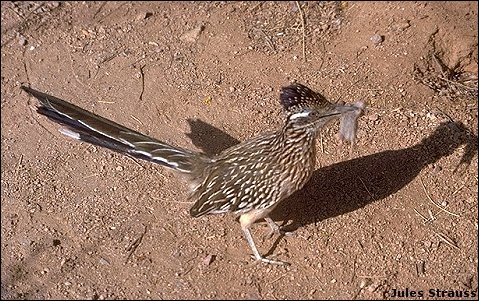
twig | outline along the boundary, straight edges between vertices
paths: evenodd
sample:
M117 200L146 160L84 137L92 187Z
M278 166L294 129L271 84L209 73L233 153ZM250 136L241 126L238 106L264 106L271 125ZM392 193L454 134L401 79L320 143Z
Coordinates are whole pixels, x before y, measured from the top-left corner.
M284 274L282 275L281 275L269 283L271 283L271 284L276 282L280 280L281 279L287 275Z
M266 41L268 45L274 53L276 50L276 49L274 45L274 44L271 39L266 33L263 29L260 29L260 30L263 34L265 37Z
M258 8L259 7L263 5L265 3L262 1L260 2L256 5L250 10L252 12Z
M90 87L88 86L80 80L80 76L75 72L75 69L73 65L74 60L72 54L72 53L67 50L69 56L70 62L70 66L73 76L78 83L82 86L90 90Z
M320 132L320 142L321 152L324 153L324 148L322 135Z
M422 178L420 178L421 183L423 187L425 193L427 197L430 201L431 202L437 207L443 211L447 213L456 217L460 217L460 216L447 210L433 201L431 197L430 197L422 180Z
M140 101L143 101L142 96L143 98L144 88L144 75L143 68L146 66L144 65L140 67L140 72L142 84L142 87L141 92L139 98Z
M423 215L417 210L414 208L414 210L418 216L419 215L423 220L423 222L424 224L428 222L430 220Z
M138 119L138 118L133 115L130 115L130 117L142 125L144 124Z
M466 186L464 184L461 186L452 193L452 195L455 195L456 194Z
M444 111L437 107L436 109L442 114L448 118L451 123L454 123L455 122L453 118L446 113Z
M446 75L444 71L444 68L442 62L440 62L438 56L437 58L436 54L433 54L432 57L433 57L435 62L438 66L440 68L441 74L444 76L442 77L446 77Z
M101 16L97 21L98 23L102 23L103 19L107 18L108 17L113 13L118 10L123 6L129 3L126 2L121 3L118 7L117 7L113 9L105 15Z
M150 196L152 199L162 201L160 202L168 203L185 204L191 205L194 202L190 201L175 201L165 200L157 197L151 196Z
M97 176L100 174L98 173L93 173L93 174L83 177L83 179L86 179Z
M147 227L148 226L144 225L144 230L142 234L137 238L127 247L126 251L129 251L129 253L125 261L125 265L127 263L131 256L135 251L138 247L147 231Z
M25 61L24 58L25 50L23 53L23 66L26 76L27 81L30 85L31 82L29 78L29 76L27 66Z
M96 17L103 8L107 3L108 2L103 2L100 6L96 11L93 16L93 19L97 18Z
M384 91L384 89L382 88L359 88L359 90L364 91ZM391 111L395 111L394 110L396 111L401 108L397 108Z
M131 160L136 164L143 169L145 169L145 167L139 163L136 159L136 158L129 156L127 156L125 157Z
M434 233L444 242L452 247L456 249L460 249L454 241L445 235L441 233L436 232L433 230Z
M358 278L372 278L370 279L379 278L386 278L389 276L387 275L382 276L380 275L357 275Z
M373 198L373 196L371 192L370 192L365 184L361 178L361 177L358 176L358 177L363 185L366 191L367 191L371 198Z
M116 52L112 54L107 57L103 58L97 65L98 67L102 64L110 61L119 55L119 52L115 50Z
M40 8L44 6L47 3L45 2L41 3L38 4L37 2L35 5L35 7L34 7L29 11L28 15L25 16L25 19L28 20L28 18Z
M20 158L18 163L17 164L17 168L18 170L19 165L20 167L23 161L23 154L20 154Z
M306 61L305 41L305 21L304 14L301 8L299 1L295 1L298 8L298 10L300 13L302 25L302 44L303 60Z
M467 90L473 91L477 90L477 88L471 87L468 86L463 84L458 81L454 81L450 80L445 77L442 77L438 76L438 78L443 80L447 82L452 85L456 85L461 87Z
M356 266L357 254L354 259L353 265L353 269L351 278L350 282L352 283L356 275Z
M13 12L21 19L24 21L25 21L25 17L23 16L16 10L8 6L6 7L11 10ZM12 2L13 5L16 6L15 3Z
M167 227L163 226L162 229L166 230L173 235L174 238L177 238L178 236L177 234L172 231L172 230Z

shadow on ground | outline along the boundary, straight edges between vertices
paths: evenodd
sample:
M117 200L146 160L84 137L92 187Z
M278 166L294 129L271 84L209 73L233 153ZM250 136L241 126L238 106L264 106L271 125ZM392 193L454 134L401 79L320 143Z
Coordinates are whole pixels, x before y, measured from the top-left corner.
M187 119L191 130L191 132L186 134L191 140L194 145L207 155L212 156L219 154L222 151L241 142L228 134L221 130L199 119Z

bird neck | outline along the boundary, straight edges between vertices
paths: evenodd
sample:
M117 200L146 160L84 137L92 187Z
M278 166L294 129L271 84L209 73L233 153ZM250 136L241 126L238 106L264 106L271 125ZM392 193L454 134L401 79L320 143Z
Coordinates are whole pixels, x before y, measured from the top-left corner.
M317 128L312 125L298 126L290 123L286 123L282 129L282 133L281 138L285 144L302 146L307 146L307 147L313 143L317 132Z

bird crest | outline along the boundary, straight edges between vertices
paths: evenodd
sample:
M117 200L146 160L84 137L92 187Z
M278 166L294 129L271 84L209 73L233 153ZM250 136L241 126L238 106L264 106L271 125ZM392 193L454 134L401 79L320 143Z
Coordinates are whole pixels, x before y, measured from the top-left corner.
M313 106L316 107L321 107L330 105L330 103L320 94L313 91L307 87L299 83L295 83L288 86L282 88L280 94L280 102L283 107L286 111L290 113L294 113Z

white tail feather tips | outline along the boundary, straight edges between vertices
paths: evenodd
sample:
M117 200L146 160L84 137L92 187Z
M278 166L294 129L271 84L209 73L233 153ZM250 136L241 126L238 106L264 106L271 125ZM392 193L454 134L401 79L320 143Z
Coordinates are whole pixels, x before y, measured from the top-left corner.
M65 128L61 128L60 127L59 132L67 136L77 140L80 140L80 134L69 129Z

